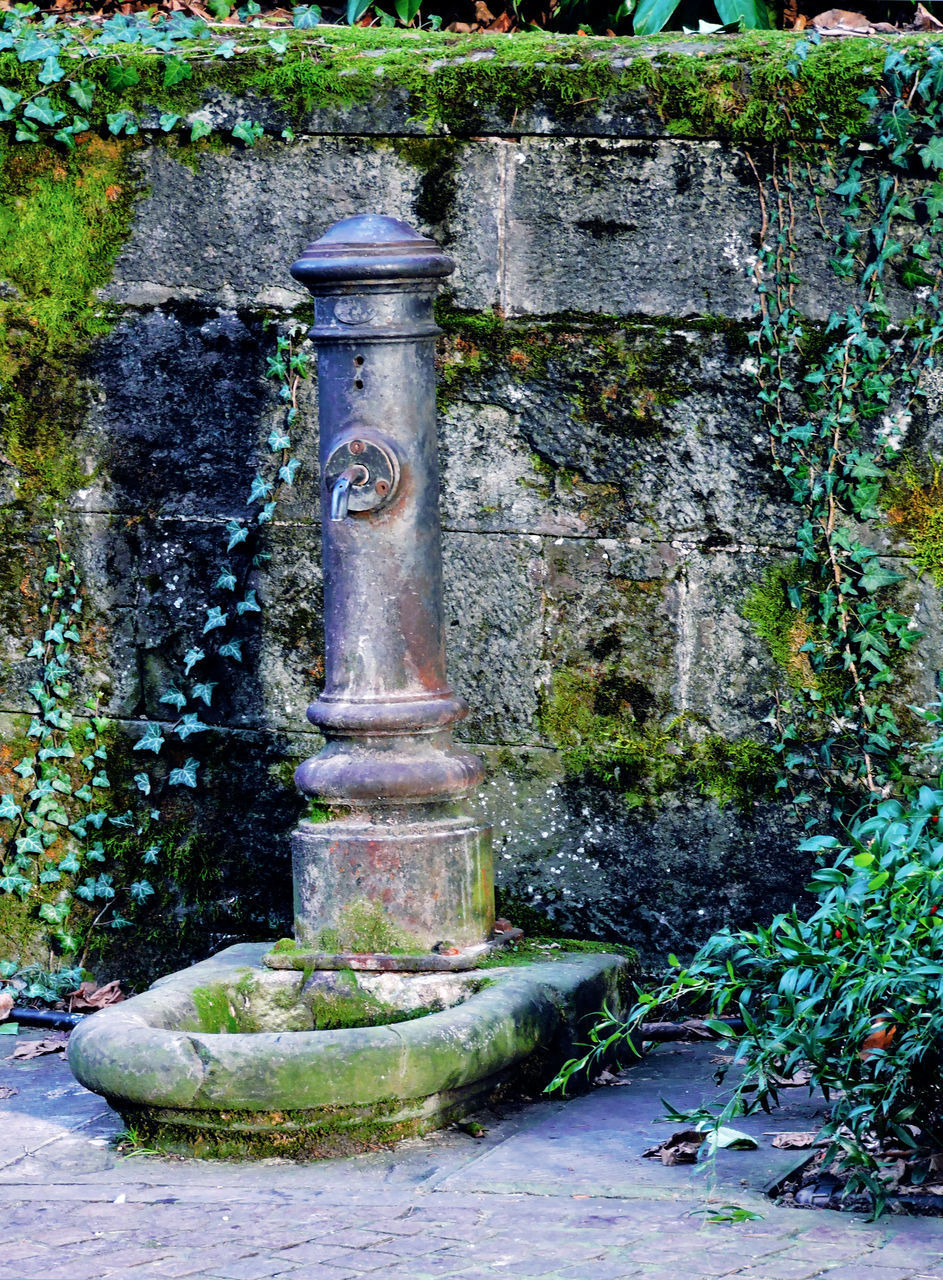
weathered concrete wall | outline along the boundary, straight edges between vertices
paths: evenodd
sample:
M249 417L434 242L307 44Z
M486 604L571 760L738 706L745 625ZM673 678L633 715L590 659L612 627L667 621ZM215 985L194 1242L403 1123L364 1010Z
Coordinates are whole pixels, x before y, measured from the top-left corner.
M742 614L744 597L766 568L791 556L796 516L771 465L767 438L757 423L750 330L760 212L747 148L762 167L765 147L678 137L644 104L492 115L487 135L425 134L399 100L378 93L377 104L313 111L290 144L265 139L250 151L180 149L165 141L143 147L134 159L144 191L106 293L121 317L88 358L89 409L74 442L88 481L69 498L68 530L85 572L97 624L91 665L108 680L107 712L123 723L163 715L158 693L199 634L227 520L245 515L248 486L280 408L264 369L278 325L307 314L307 300L287 272L298 251L335 219L368 209L403 218L445 244L458 266L443 312L441 427L449 657L453 682L473 706L462 735L485 753L492 770L480 803L495 825L497 876L511 915L547 914L557 928L636 943L651 955L694 944L720 923L742 923L792 902L806 875L792 811L768 798L768 776L724 806L671 763L690 741L764 742L778 669ZM239 670L213 706L212 787L200 815L199 868L179 866L178 948L195 952L246 934L284 931L290 896L286 835L299 807L277 762L313 751L303 711L318 689L320 643L315 388L303 389L303 469L265 537L272 558L257 580L264 606ZM650 750L651 769L608 782L567 767L569 697L623 720ZM838 300L825 249L799 225L804 309L825 317ZM3 709L21 709L32 674L20 633L3 640ZM916 585L928 653L943 633L934 589ZM909 699L932 696L932 672L915 663ZM36 541L22 520L12 537Z

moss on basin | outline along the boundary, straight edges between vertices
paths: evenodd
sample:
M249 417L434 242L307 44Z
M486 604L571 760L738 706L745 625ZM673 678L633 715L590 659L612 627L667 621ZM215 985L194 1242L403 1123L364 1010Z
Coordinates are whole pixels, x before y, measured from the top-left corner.
M585 1023L605 1004L618 1009L627 959L609 954L573 954L556 962L451 974L414 974L272 971L260 964L266 945L244 944L162 980L140 996L89 1017L70 1038L69 1062L80 1083L105 1097L142 1140L201 1155L289 1155L310 1157L344 1153L433 1129L475 1109L498 1089L525 1077L530 1089L547 1081L585 1035Z

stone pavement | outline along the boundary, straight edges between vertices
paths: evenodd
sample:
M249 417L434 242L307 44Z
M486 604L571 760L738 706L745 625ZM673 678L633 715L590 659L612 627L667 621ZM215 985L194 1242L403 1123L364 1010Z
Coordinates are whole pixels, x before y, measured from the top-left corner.
M897 1218L870 1223L850 1215L776 1208L761 1194L797 1157L770 1147L772 1131L813 1125L816 1102L797 1098L779 1114L742 1123L761 1140L759 1152L721 1152L713 1182L692 1166L668 1168L639 1154L666 1133L659 1095L682 1107L712 1093L709 1046L663 1046L628 1073L626 1086L603 1088L569 1102L539 1100L479 1116L488 1133L480 1139L456 1129L356 1157L302 1165L274 1159L253 1164L180 1160L140 1153L121 1157L111 1144L122 1123L102 1102L75 1083L60 1056L13 1062L11 1037L0 1044L0 1083L18 1091L0 1104L0 1280L87 1280L191 1277L195 1280L447 1280L510 1276L548 1280L720 1280L814 1280L943 1280L943 1220ZM757 1220L709 1222L710 1213L729 1218L732 1204L762 1215Z

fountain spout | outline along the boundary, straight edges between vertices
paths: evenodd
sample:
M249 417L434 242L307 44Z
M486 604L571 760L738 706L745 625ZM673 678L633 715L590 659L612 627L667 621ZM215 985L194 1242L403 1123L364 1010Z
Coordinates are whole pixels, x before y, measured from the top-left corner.
M365 467L360 464L354 464L344 470L334 482L330 490L330 506L329 517L331 521L342 521L348 517L351 487L364 485L369 480L369 475Z

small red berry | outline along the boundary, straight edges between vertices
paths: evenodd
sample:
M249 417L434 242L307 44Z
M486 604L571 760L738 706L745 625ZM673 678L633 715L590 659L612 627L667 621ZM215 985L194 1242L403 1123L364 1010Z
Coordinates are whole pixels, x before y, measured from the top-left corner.
M939 823L939 816L935 814L929 818L930 823L935 824Z
M936 905L932 905L929 910L929 915L933 916L937 914L940 908Z
M841 929L836 928L834 931L834 935L836 939L842 940L843 934Z

